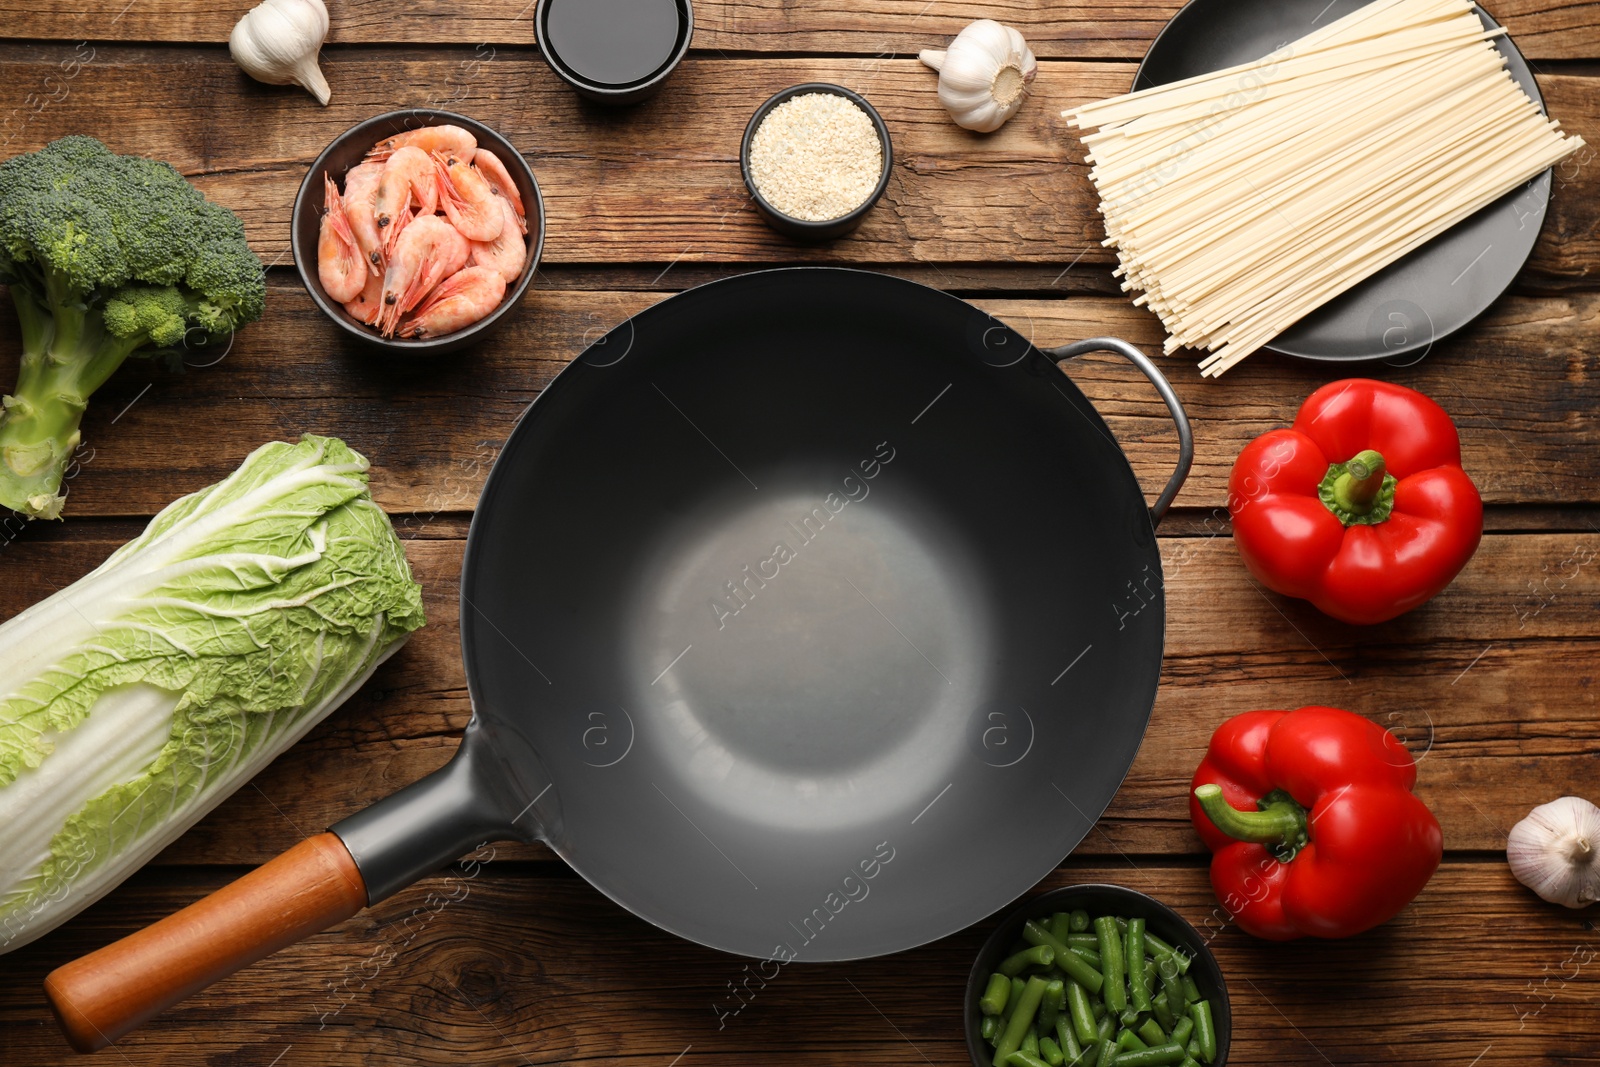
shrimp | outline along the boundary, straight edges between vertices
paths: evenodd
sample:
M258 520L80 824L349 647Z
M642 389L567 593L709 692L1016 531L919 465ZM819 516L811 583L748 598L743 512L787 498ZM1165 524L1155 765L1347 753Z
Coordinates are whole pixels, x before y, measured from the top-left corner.
M391 255L400 234L414 218L434 215L438 201L438 185L435 162L428 154L415 147L403 146L395 151L385 163L374 198L373 209L375 223L382 235L384 254ZM410 206L414 200L419 210L413 212Z
M514 210L515 220L520 232L525 235L527 231L525 208L519 190L504 164L497 155L488 149L478 148L472 159L473 166L479 170L488 182L492 190L506 199Z
M432 337L454 332L480 320L499 306L506 292L506 282L497 270L480 266L469 266L444 280L417 310L400 324L399 336L409 338Z
M376 224L373 205L383 166L376 163L363 163L349 170L345 176L344 209L354 235L372 275L381 277L383 270L382 237Z
M485 242L493 241L500 234L505 218L498 203L498 198L483 175L459 157L445 154L435 154L434 159L437 172L440 205L452 224L469 240Z
M350 228L341 200L338 187L325 172L325 210L321 221L317 248L319 280L331 299L341 303L353 299L361 292L366 276L363 257Z
M468 241L449 223L433 214L418 217L407 226L389 256L382 289L379 327L385 336L392 336L402 314L411 310L442 280L461 270L465 265L468 253Z
M356 297L344 303L344 310L359 322L369 326L376 326L382 308L383 274L370 274L366 276L365 286Z
M399 148L409 146L416 147L425 152L449 152L468 158L472 157L477 147L476 139L470 132L457 126L445 124L429 126L407 131L379 141L368 152L366 158L371 161L384 162Z
M498 236L491 242L469 241L469 266L484 266L496 270L507 284L513 282L521 275L527 256L526 241L516 224L515 209L507 199L496 196L504 217L504 225Z

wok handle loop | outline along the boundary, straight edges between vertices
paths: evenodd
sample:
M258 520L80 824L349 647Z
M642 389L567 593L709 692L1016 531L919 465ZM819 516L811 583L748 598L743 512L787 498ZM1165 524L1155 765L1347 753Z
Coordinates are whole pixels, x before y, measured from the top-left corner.
M1192 430L1187 415L1170 383L1153 361L1134 345L1114 337L1099 337L1084 340L1049 350L1047 354L1057 361L1073 358L1093 351L1109 351L1123 356L1148 378L1166 404L1175 424L1179 440L1179 455L1175 471L1150 511L1153 524L1159 524L1190 472L1194 454Z
M70 1044L81 1053L105 1048L148 1019L203 988L268 955L353 916L367 904L367 889L352 857L336 835L325 832L308 839L227 886L148 927L52 971L44 981L47 998Z

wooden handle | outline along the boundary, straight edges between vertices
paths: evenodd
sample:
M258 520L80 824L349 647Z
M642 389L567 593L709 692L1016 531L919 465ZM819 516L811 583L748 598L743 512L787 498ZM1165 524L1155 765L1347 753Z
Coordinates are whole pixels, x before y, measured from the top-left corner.
M44 982L49 1002L70 1044L80 1052L92 1052L107 1046L148 1019L208 985L280 949L349 918L367 904L364 881L348 850L335 834L325 832L308 839L222 889L140 931L52 971Z

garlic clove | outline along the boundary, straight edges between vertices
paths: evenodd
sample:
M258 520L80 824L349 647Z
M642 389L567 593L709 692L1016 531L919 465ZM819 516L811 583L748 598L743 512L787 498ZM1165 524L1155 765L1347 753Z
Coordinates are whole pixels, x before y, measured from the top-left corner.
M1037 73L1037 61L1019 32L987 18L975 21L962 30L946 50L924 50L918 57L924 64L940 72L938 98L958 125L979 132L992 132L1004 124L1023 102L1026 86Z
M329 29L329 15L321 0L264 0L240 18L230 35L229 46L232 57L249 76L268 85L299 84L310 92L325 106L332 95L317 62L319 51Z
M1507 861L1515 877L1544 899L1571 908L1583 908L1600 898L1600 808L1579 797L1563 797L1534 809L1510 831L1507 844Z

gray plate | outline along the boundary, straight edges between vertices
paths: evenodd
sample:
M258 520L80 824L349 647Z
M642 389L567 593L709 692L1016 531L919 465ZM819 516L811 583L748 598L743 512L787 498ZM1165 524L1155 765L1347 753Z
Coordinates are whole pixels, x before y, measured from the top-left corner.
M1511 284L1533 249L1544 220L1552 186L1551 172L1547 170L1416 251L1343 293L1274 339L1267 347L1282 354L1318 361L1353 362L1395 359L1405 365L1422 359L1434 342L1462 328L1488 308ZM1191 0L1166 26L1151 47L1135 76L1134 89L1142 89L1254 60L1365 5L1358 0ZM1497 41L1513 77L1543 109L1543 101L1531 70L1509 36ZM1476 9L1486 28L1499 26L1482 8Z

